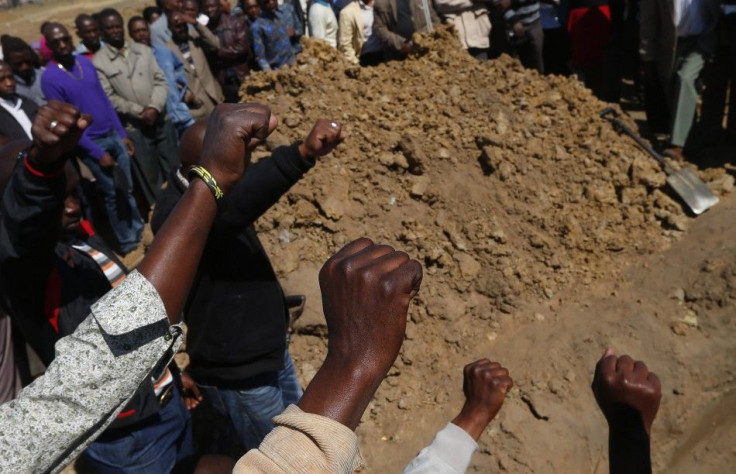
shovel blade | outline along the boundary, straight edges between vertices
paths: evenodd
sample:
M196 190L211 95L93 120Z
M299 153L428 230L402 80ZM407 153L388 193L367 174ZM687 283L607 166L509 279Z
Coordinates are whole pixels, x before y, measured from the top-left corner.
M702 180L689 168L684 168L670 174L667 178L667 182L671 187L682 199L695 215L698 215L715 205L719 200Z

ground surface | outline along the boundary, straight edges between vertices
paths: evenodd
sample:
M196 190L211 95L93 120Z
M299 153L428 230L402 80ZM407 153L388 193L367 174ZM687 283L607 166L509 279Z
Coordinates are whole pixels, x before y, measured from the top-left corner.
M572 80L539 78L506 58L480 65L454 50L454 41L445 32L423 41L429 52L418 59L364 70L347 66L332 50L310 43L297 66L281 73L262 73L250 77L243 89L247 99L270 103L282 124L268 144L272 147L303 137L317 117L339 118L345 125L349 140L319 164L258 222L260 233L288 292L307 294L309 303L291 348L302 380L307 383L324 358L325 331L315 276L322 262L342 245L363 234L405 250L426 266L422 291L410 310L407 338L398 361L377 393L358 430L369 473L398 472L455 413L461 405L461 371L464 363L486 356L509 367L516 385L501 413L482 437L470 472L606 472L606 430L589 390L593 365L608 344L647 361L663 382L663 404L653 432L653 455L657 472L729 472L736 461L735 332L733 313L736 296L736 198L730 193L734 179L723 166L698 171L721 198L720 204L696 219L685 214L679 201L665 187L664 174L626 138L618 136L597 114L605 106ZM7 31L34 38L38 23L50 14L33 6L0 15ZM51 8L67 22L81 9L114 5L140 9L135 2L51 2Z

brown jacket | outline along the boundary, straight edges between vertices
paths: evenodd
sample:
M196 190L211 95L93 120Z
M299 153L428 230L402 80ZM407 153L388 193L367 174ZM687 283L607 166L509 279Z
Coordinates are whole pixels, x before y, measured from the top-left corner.
M250 29L244 17L240 16L233 16L223 13L220 18L219 23L214 32L220 40L220 46L216 54L210 56L210 64L213 72L221 86L225 87L227 79L227 69L232 69L235 73L238 82L241 83L250 71L250 65L254 57L250 40Z
M192 59L194 63L194 69L183 55L179 47L174 42L172 38L166 46L172 50L183 63L186 71L187 81L190 89L196 98L204 104L196 109L191 109L192 116L195 120L209 115L215 106L223 102L224 98L221 86L215 78L209 66L205 50L214 54L217 50L212 48L204 38L195 31L190 33L188 43Z
M383 43L384 49L389 57L396 57L397 53L407 41L404 38L396 33L398 19L397 14L396 0L375 0L374 7L374 17L373 32ZM441 22L432 4L432 0L409 0L415 33L425 33L440 25Z

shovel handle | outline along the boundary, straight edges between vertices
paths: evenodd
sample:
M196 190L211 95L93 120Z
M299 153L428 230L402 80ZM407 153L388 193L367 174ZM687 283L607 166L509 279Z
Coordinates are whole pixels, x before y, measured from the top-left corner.
M615 130L622 132L630 137L643 149L659 162L667 174L671 173L672 169L666 162L664 158L651 147L651 145L638 135L619 119L616 110L610 107L608 107L601 111L600 117L611 122Z

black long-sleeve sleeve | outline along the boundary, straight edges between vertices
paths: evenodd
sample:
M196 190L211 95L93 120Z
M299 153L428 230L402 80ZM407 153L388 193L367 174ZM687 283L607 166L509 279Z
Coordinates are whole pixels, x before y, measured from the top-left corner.
M310 169L314 166L314 161L302 158L298 150L298 142L289 146L279 147L274 150L271 157L260 161L249 166L241 180L225 198L225 211L219 219L221 222L215 225L216 230L221 224L242 229L252 224L272 206ZM181 194L168 189L158 199L151 221L152 230L156 233L173 209Z

